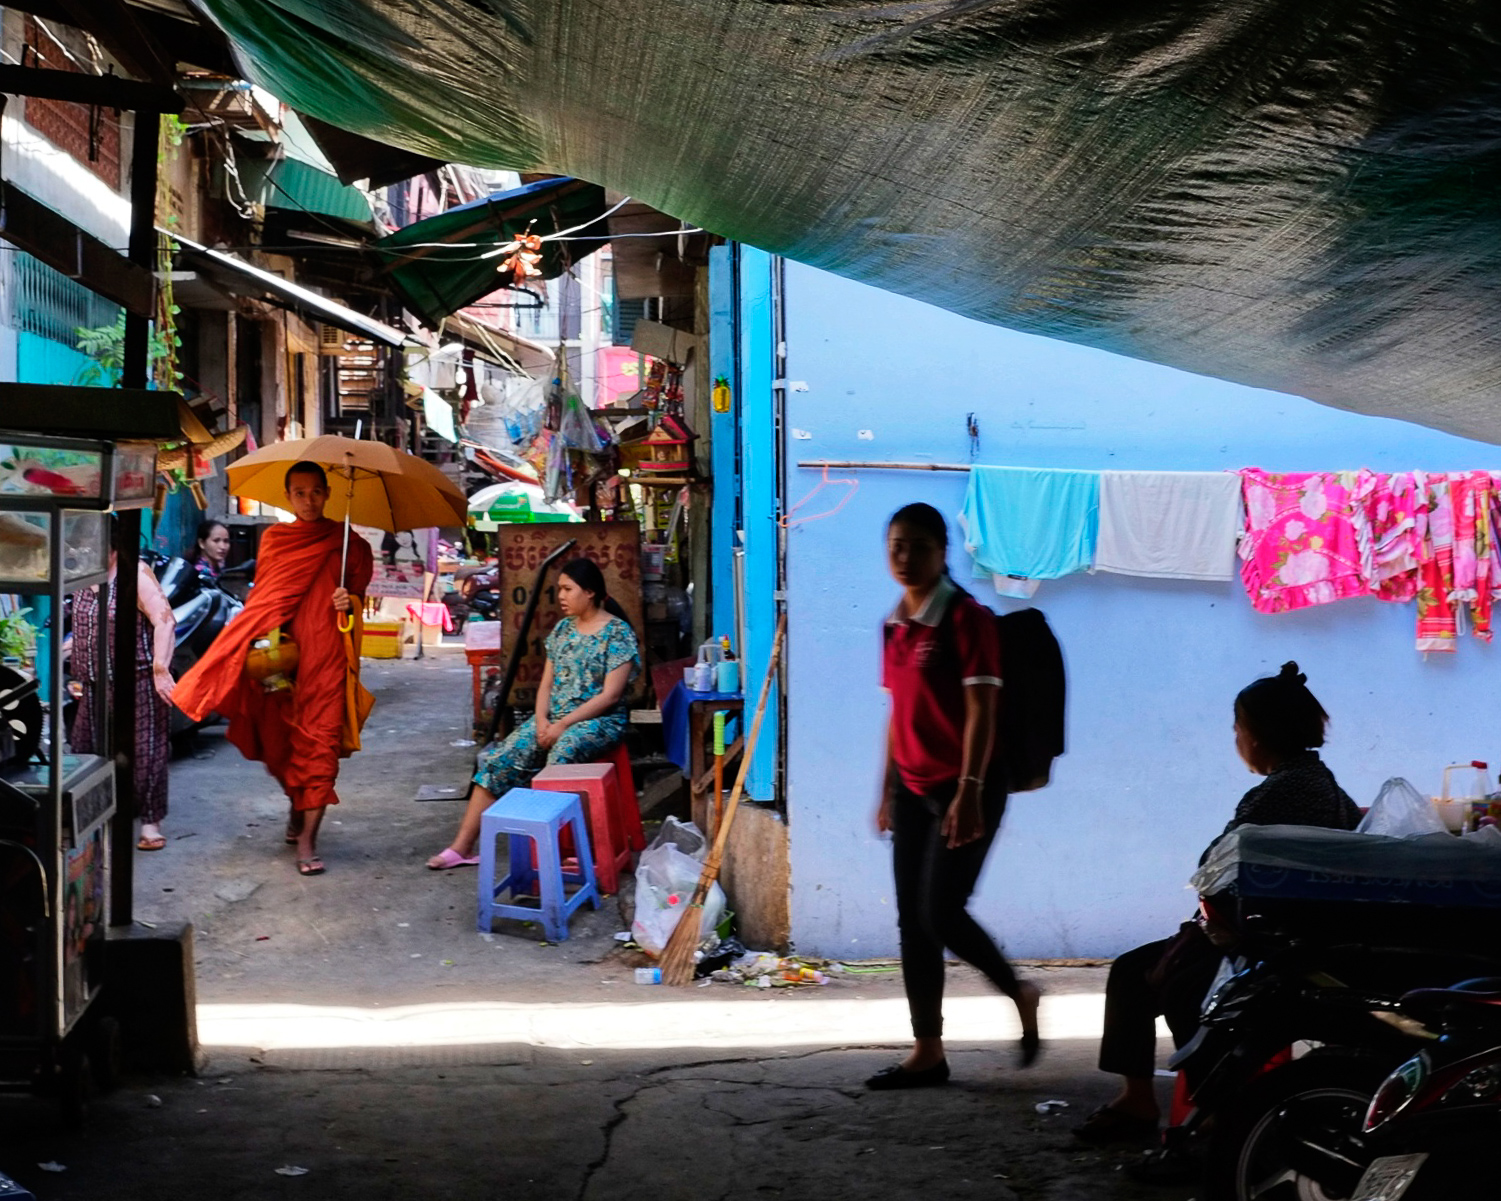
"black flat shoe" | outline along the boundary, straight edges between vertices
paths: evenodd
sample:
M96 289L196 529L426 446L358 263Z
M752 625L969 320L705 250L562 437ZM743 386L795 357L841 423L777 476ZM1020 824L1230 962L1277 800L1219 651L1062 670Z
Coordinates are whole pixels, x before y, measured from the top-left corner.
M917 1071L908 1070L898 1065L881 1070L865 1082L867 1088L876 1091L936 1087L944 1085L950 1080L950 1070L945 1058L930 1068Z
M1159 1135L1157 1120L1129 1114L1107 1105L1091 1113L1083 1124L1073 1129L1074 1136L1083 1142L1097 1145L1118 1142L1132 1143L1155 1142Z
M1024 1032L1019 1041L1019 1067L1024 1068L1032 1066L1039 1056L1042 1048L1040 1036L1037 1032Z
M1205 1166L1201 1157L1188 1151L1168 1148L1147 1152L1140 1160L1126 1165L1126 1174L1134 1181L1145 1184L1169 1186L1195 1183L1203 1178Z

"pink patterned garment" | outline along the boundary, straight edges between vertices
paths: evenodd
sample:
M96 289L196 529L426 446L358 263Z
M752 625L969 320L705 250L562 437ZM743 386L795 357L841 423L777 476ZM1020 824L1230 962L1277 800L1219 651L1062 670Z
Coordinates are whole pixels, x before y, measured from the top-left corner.
M1420 502L1417 509L1418 529L1421 541L1419 590L1417 596L1417 627L1416 648L1420 651L1450 653L1456 651L1457 615L1451 596L1455 583L1454 560L1454 517L1449 481L1442 473L1430 476L1414 472Z
M1496 582L1492 575L1493 557L1491 551L1492 532L1491 523L1492 479L1487 471L1453 473L1448 476L1454 526L1453 553L1454 585L1451 600L1468 606L1474 636L1488 643L1492 639L1491 620L1493 592Z
M1362 575L1380 600L1392 602L1412 601L1417 595L1421 543L1417 530L1417 489L1411 473L1387 474L1362 469L1356 473L1342 473L1340 480L1352 489L1353 518L1360 555Z
M1254 608L1263 613L1283 612L1351 597L1373 595L1373 590L1362 570L1362 551L1357 534L1352 493L1357 481L1348 473L1270 473L1252 467L1241 471L1248 530L1239 547L1242 579Z

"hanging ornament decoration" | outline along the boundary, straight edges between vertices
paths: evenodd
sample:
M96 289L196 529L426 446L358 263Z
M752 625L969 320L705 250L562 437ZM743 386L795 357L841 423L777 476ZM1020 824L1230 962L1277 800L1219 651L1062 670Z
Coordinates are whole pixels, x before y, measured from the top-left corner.
M732 406L732 394L727 377L720 375L715 378L711 394L711 400L713 411L717 413L729 413Z
M498 274L510 274L513 285L541 276L542 242L541 236L529 232L518 236L508 253L501 257L497 269Z
M663 411L677 417L683 416L684 395L682 386L683 370L681 365L670 362L666 364L666 376L661 396Z

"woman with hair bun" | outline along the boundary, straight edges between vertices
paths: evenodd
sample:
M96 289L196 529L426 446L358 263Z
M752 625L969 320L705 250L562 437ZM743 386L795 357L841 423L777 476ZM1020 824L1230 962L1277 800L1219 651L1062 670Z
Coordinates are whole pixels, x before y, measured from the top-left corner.
M1099 1069L1125 1078L1121 1092L1074 1131L1084 1142L1156 1141L1159 1112L1153 1085L1157 1016L1164 1016L1179 1048L1192 1037L1198 1025L1199 1008L1223 957L1196 921L1188 921L1174 937L1135 948L1114 960L1107 982L1104 1029L1099 1058ZM1291 660L1276 675L1255 680L1237 695L1234 706L1235 748L1250 771L1267 778L1244 795L1220 838L1239 826L1291 824L1350 830L1359 823L1361 811L1339 785L1315 749L1324 744L1329 715L1307 687L1306 677Z
M619 603L609 596L602 570L588 558L575 558L561 567L556 595L563 615L545 639L546 664L536 692L535 713L507 737L481 752L468 805L452 843L426 862L433 871L479 864L478 845L482 815L496 798L513 788L525 787L545 765L591 762L621 742L627 726L626 691L641 667L636 637Z

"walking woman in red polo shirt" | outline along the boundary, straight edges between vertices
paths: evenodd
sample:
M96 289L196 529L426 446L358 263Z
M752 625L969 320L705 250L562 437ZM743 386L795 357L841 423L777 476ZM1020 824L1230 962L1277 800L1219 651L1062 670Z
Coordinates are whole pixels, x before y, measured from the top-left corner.
M905 591L884 629L883 685L892 697L884 781L876 822L879 830L893 835L893 860L903 976L915 1042L905 1061L871 1076L866 1085L877 1091L945 1085L950 1074L941 1038L945 947L979 970L1016 1003L1023 1026L1019 1063L1030 1066L1040 1050L1037 1021L1040 990L1019 979L993 940L965 909L1006 806L1005 786L989 780L1001 680L1001 656L994 615L952 582L947 572L948 531L942 515L930 505L917 503L896 511L887 528L889 570Z

